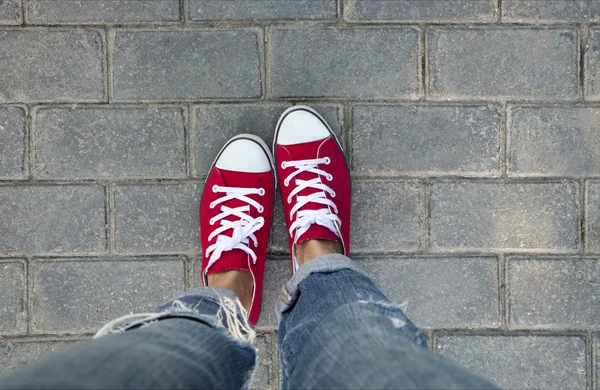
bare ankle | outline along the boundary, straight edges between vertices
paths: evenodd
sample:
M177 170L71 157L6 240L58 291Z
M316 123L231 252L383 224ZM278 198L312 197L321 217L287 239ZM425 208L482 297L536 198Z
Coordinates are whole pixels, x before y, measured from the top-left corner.
M237 270L229 270L212 274L207 277L209 286L217 288L221 288L230 290L234 292L246 310L250 309L252 303L252 299L254 284L253 278L251 273L247 271Z
M340 242L325 240L307 240L295 246L296 261L300 267L305 262L325 254L344 254L343 248Z

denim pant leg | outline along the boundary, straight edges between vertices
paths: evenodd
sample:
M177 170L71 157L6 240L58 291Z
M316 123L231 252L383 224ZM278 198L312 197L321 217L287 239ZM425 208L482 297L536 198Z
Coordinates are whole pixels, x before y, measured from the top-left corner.
M347 257L340 255L325 255L304 264L282 290L277 306L280 317L278 337L280 345L284 389L339 388L381 389L386 388L496 388L493 384L472 374L466 370L430 351L422 334L398 307L391 304L378 288L373 280L368 277Z
M106 335L75 345L55 354L31 363L0 379L0 389L149 389L248 388L256 365L256 350L249 341L254 335L253 331L238 322L246 319L241 314L236 318L236 307L230 305L229 310L223 308L223 299L230 304L237 301L232 291L217 289L203 288L189 292L162 306L156 312L140 315L141 320L131 321L131 316L127 316L124 324L117 320L101 333Z

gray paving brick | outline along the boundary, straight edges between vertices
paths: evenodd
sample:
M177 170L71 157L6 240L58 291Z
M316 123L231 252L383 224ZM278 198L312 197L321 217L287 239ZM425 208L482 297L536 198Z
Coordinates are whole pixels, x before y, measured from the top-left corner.
M0 30L0 98L0 102L74 101L101 101L105 96L103 69L103 39L99 31L89 30L11 29L13 30Z
M104 252L106 247L105 206L105 191L103 187L95 185L36 186L24 185L22 186L0 186L0 214L2 218L0 225L0 252L59 253L92 252Z
M305 19L309 20L330 19L335 19L337 16L337 7L336 0L190 0L189 4L190 14L190 19L203 21L210 20L218 21L227 20L300 20Z
M274 306L280 295L281 288L292 275L290 259L288 257L280 258L273 258L269 257L267 261L265 273L260 319L257 325L258 329L276 329L278 325Z
M600 351L600 335L595 333L594 338L594 347L596 352L594 356L595 356L595 364L593 368L595 376L594 380L596 385L596 389L600 389L600 357L599 359L598 351Z
M28 330L26 322L27 318L26 301L26 275L24 262L20 260L0 260L0 295L2 299L0 302L0 334L13 334L24 333ZM2 359L0 356L0 363Z
M199 229L199 206L203 185L196 183L169 184L165 183L144 185L122 185L117 187L115 191L115 243L117 252L140 253L199 251L200 246Z
M585 225L585 243L586 251L589 252L600 253L600 181L597 180L593 181L588 181L586 184L586 196Z
M441 182L432 184L431 191L430 225L432 250L503 250L517 251L540 250L551 252L576 252L580 245L580 221L579 188L577 184L568 182L553 183L481 182Z
M17 179L24 178L27 173L27 141L26 112L24 108L13 106L0 107L0 178L7 179Z
M441 173L457 173L463 175L485 175L499 176L501 172L500 137L500 116L498 106L480 105L414 103L416 104L357 105L353 110L353 170L357 172L402 172L419 173L429 175Z
M424 189L418 182L388 181L390 182L355 181L352 186L351 248L351 252L376 251L411 251L419 249L424 235L425 204L424 197Z
M592 327L600 328L600 298L597 293L600 282L600 259L551 259L511 258L508 264L508 275L510 326L520 328L576 328L580 329Z
M450 336L438 338L438 351L444 356L461 364L475 373L492 380L502 388L509 388L528 389L532 388L543 389L553 388L586 389L586 361L585 342L583 338L566 336L562 337L536 336Z
M34 24L66 24L91 23L96 24L119 23L133 23L160 21L180 21L180 4L179 0L146 1L142 0L98 0L92 1L70 0L27 0L27 22Z
M274 355L273 337L273 333L263 333L258 335L257 340L257 347L259 356L258 367L253 379L254 379L250 389L274 389L278 388L277 384L273 383L273 379L276 375L276 370L278 370L278 366L279 356Z
M59 351L73 344L73 341L43 341L33 340L29 341L13 340L8 339L6 340L0 340L0 375L11 371L30 362Z
M555 99L566 100L578 98L579 50L579 39L577 30L572 28L516 28L510 27L470 28L433 27L428 30L428 92L431 96L451 99L456 98L483 97L494 99Z
M258 30L217 30L174 32L145 32L125 31L116 33L114 60L114 98L124 100L163 100L196 99L212 97L231 98L259 97L261 93L261 80L259 55Z
M375 28L281 29L272 31L271 48L271 91L274 96L319 96L342 97L416 97L420 92L420 55L419 32L415 28L409 27L387 28L389 27Z
M490 0L473 1L469 0L430 0L426 1L420 0L346 0L344 11L346 20L366 20L389 21L399 20L406 21L439 20L454 22L465 21L492 22L496 20L496 1Z
M5 0L0 3L0 25L4 25L6 24L10 25L15 24L20 24L22 21L22 9L21 0Z
M588 21L596 21L600 20L600 1L596 0L579 1L565 0L546 0L542 1L536 0L505 0L503 3L503 10L502 19L506 22L557 21L555 20L583 22Z
M191 137L194 145L195 171L196 176L203 177L207 174L214 160L225 143L232 137L241 133L248 133L260 136L268 145L272 145L276 125L280 115L291 105L282 103L274 104L248 104L204 105L196 106L194 112L194 123L191 132ZM337 135L341 137L343 111L340 105L311 105L323 115Z
M498 327L501 323L498 298L498 267L496 258L491 257L473 258L418 258L372 258L358 261L360 266L373 277L390 300L396 304L408 303L406 314L421 328L455 328L466 327L470 328L483 327L487 328Z
M596 100L600 99L600 28L589 29L589 38L585 53L585 74L584 78L585 84L585 95L587 99L592 99Z
M184 114L182 108L170 107L123 107L119 108L94 106L78 109L69 107L53 108L43 108L36 111L36 118L34 126L36 177L45 178L176 178L184 177L186 173Z
M33 322L34 332L45 333L87 332L96 330L110 320L134 312L146 312L152 310L184 289L185 264L183 258L169 258L136 260L132 259L108 260L99 259L79 260L74 259L44 260L36 260L33 264Z
M597 123L600 116L600 106L596 105L576 106L571 105L565 106L512 106L508 108L508 115L507 124L509 135L509 160L508 169L511 176L600 176L600 149L596 146L600 144L600 134Z

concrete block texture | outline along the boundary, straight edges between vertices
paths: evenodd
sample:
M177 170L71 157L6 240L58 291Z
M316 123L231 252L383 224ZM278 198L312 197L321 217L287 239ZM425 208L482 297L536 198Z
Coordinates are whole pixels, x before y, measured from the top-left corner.
M200 249L199 226L199 206L203 185L199 183L159 183L161 184L119 185L115 190L115 247L117 252L132 253L153 253L196 252Z
M405 173L426 175L447 174L500 176L502 162L500 142L500 115L498 107L492 105L412 103L395 104L359 105L353 107L353 120L352 139L353 151L352 170L358 173Z
M502 388L535 389L561 388L570 389L587 389L586 376L586 348L585 341L582 337L572 336L549 336L519 335L507 336L495 335L483 336L452 335L437 338L437 350L444 356L462 365L475 373L491 380Z
M400 257L370 258L357 259L357 263L372 277L376 280L384 293L394 304L407 304L406 314L419 328L491 328L501 326L498 296L498 268L497 259L493 257L462 257L458 258L442 257Z
M26 297L27 284L25 264L22 260L14 259L0 260L0 296L3 298L0 301L0 334L15 334L26 333L27 329L27 320ZM2 359L0 356L0 363Z
M337 16L337 5L336 0L190 0L189 3L190 20L207 21L240 20L319 20L335 19Z
M193 148L195 175L201 177L206 176L219 152L229 139L242 133L248 133L257 135L263 139L267 145L271 147L277 123L280 116L291 104L283 103L255 104L215 104L195 106L193 113L193 122L191 133ZM312 108L316 109L326 120L339 139L343 141L342 133L343 111L341 105L326 104L311 104Z
M431 21L464 22L468 21L479 22L492 22L496 20L497 9L495 0L480 0L476 1L468 0L430 0L426 1L420 0L345 0L344 7L345 18L351 21L373 20L378 21Z
M424 222L425 218L425 210L424 187L417 182L391 181L380 182L376 181L353 181L352 188L351 245L352 252L377 251L416 251L422 246L425 234Z
M597 287L600 283L600 258L575 258L571 259L535 258L516 258L509 258L507 271L508 283L509 326L519 328L572 328L576 329L595 328L600 328L600 297L597 293Z
M22 23L22 5L21 0L5 0L2 2L0 2L0 25L16 25Z
M600 118L600 105L553 105L549 106L528 105L524 106L509 106L507 117L509 159L508 166L509 176L600 176L600 131L598 131L598 118Z
M85 259L36 260L33 264L33 304L32 323L34 333L76 333L96 331L108 321L130 313L151 311L183 290L185 277L185 258L175 258L131 259Z
M276 345L276 336L272 333L266 333L260 332L257 336L257 342L256 346L258 350L258 365L257 370L254 375L253 381L251 385L251 389L271 390L280 388L279 384L276 380L279 376L279 357Z
M37 340L19 339L6 339L0 341L0 375L8 373L28 363L66 348L76 342L74 341Z
M214 30L169 32L145 31L120 31L116 33L114 57L114 98L120 100L186 100L206 98L239 98L260 97L262 92L259 53L259 29L241 29L239 30Z
M585 87L585 98L592 100L600 100L600 28L593 28L589 30L588 42L586 46L585 57L585 73L584 77Z
M27 134L26 111L23 107L13 106L0 106L0 179L21 179L26 177L28 169L27 144Z
M0 214L2 218L0 225L0 252L57 253L103 252L107 249L106 238L106 230L105 189L98 185L19 185L7 186L0 186Z
M27 22L34 24L75 24L84 23L99 24L122 23L163 22L180 20L180 0L174 0L92 0L27 0Z
M600 253L600 180L593 180L586 183L586 196L585 225L585 247L587 252Z
M555 28L533 27L475 27L471 28L455 27L429 27L427 31L427 48L428 66L427 93L432 97L449 99L470 98L505 99L550 99L573 100L579 97L579 38L577 29L567 27Z
M118 178L180 178L186 176L185 117L184 110L176 107L94 106L84 108L58 107L38 109L35 114L34 132L35 146L35 176L41 178L71 179Z
M412 27L389 27L371 28L317 28L295 29L273 29L270 36L271 44L270 93L277 97L344 97L348 98L393 97L417 97L420 92L420 50L419 31Z
M593 22L600 20L600 1L596 0L575 1L569 0L546 0L542 1L534 0L504 0L503 7L502 20L506 22L550 22L554 21Z
M580 247L580 197L579 186L572 182L545 183L505 182L435 182L431 186L430 231L432 249L436 251L471 250L496 251L523 251L576 252Z
M0 103L7 102L73 101L82 102L103 100L105 96L105 88L103 72L104 54L104 38L98 30L30 29L0 29L0 99Z

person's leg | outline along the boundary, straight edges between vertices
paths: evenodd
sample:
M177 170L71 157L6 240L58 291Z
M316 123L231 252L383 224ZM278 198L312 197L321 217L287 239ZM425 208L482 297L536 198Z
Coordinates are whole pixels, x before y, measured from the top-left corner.
M254 334L247 321L246 315L232 291L207 287L191 291L160 307L156 313L141 314L137 321L129 316L109 324L99 332L99 337L73 346L55 354L31 363L0 379L0 389L142 389L161 388L165 389L230 388L248 387L256 364L256 351L252 344Z
M280 315L279 336L284 388L465 388L494 388L493 384L470 373L466 370L430 351L422 334L398 307L391 304L378 288L375 282L359 270L355 263L341 254L328 254L309 261L301 267L283 289L278 306Z

